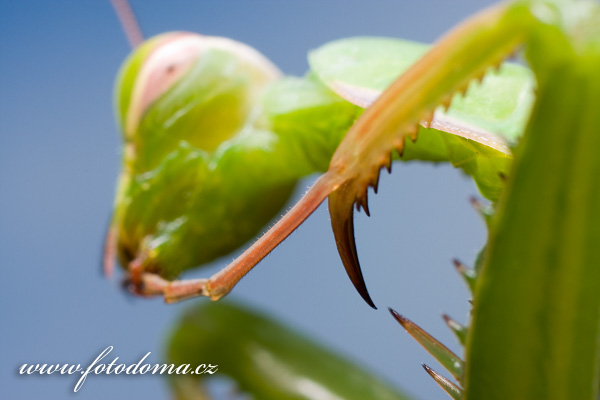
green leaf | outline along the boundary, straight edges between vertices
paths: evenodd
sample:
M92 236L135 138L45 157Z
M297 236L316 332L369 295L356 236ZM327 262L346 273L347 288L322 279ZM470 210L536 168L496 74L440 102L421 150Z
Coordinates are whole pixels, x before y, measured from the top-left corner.
M542 18L528 45L528 58L534 67L538 81L538 98L523 141L517 149L514 169L492 225L487 255L475 293L472 325L468 339L465 378L465 399L498 399L597 400L600 374L600 218L600 88L600 6L588 2L539 4L532 8Z
M232 379L240 390L262 400L308 400L351 399L405 400L409 398L379 378L353 363L278 322L256 312L232 303L223 301L216 303L205 303L194 305L183 317L171 335L167 350L169 362L177 364L218 364L218 371L214 376L226 376ZM192 393L198 390L198 382L192 383L192 376L172 377L175 391L180 399L192 398ZM213 375L193 375L194 379L202 380Z

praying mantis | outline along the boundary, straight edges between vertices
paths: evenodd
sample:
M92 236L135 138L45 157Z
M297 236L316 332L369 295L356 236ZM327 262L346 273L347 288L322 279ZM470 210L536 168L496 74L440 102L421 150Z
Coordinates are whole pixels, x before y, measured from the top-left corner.
M309 216L327 198L337 248L350 279L368 304L373 305L362 276L352 230L355 204L368 214L367 195L370 186L376 190L380 171L394 160L449 162L469 174L498 211L488 220L489 243L471 287L473 294L472 320L468 329L456 325L466 350L464 360L443 350L443 346L397 312L392 315L433 353L441 352L442 365L451 371L457 385L428 368L428 372L453 399L598 399L600 312L600 197L598 149L600 145L600 6L595 1L524 0L502 3L485 10L458 25L431 48L412 43L361 38L333 43L310 53L311 72L305 78L284 78L263 56L239 43L181 33L160 36L141 46L123 68L118 93L118 107L125 140L124 162L106 252L106 268L110 271L115 253L128 272L131 288L140 295L162 295L169 302L201 295L216 300L226 295L241 278ZM176 281L178 274L241 245L277 213L297 179L316 171L324 173L288 213L229 266L209 279ZM531 69L501 63L516 52L524 57ZM177 63L161 62L160 52L172 53ZM198 116L213 117L208 125ZM481 78L481 85L470 83Z
M201 295L216 300L226 295L244 275L303 222L327 197L338 252L353 284L368 304L375 308L363 280L353 236L353 206L368 212L367 195L369 186L376 191L381 168L391 169L392 159L452 163L473 177L484 197L497 201L512 160L511 148L523 130L534 100L535 79L528 68L501 62L529 41L542 22L534 7L547 6L546 2L523 1L501 4L477 14L440 39L433 47L402 41L362 38L332 43L310 54L311 72L304 78L283 78L277 68L256 50L232 40L180 32L160 35L139 46L122 67L117 85L117 111L124 139L123 168L118 185L114 215L106 242L105 269L110 273L116 255L128 272L130 287L136 293L147 296L162 295L168 303ZM230 265L208 279L175 280L180 273L224 255L251 239L284 205L298 179L314 172L325 172L297 204L264 235ZM469 85L475 79L483 80L481 85Z

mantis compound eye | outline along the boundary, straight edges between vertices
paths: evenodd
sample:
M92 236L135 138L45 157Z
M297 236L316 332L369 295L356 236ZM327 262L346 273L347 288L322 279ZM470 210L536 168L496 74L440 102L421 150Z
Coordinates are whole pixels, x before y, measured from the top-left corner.
M279 70L268 60L257 51L241 43L225 38L207 36L185 32L172 32L153 37L135 49L122 68L116 88L117 112L125 141L129 146L128 157L130 161L139 158L141 152L153 160L144 164L144 169L155 167L158 158L153 150L143 149L154 146L152 140L164 141L159 147L170 147L164 143L184 140L203 150L212 151L222 142L232 137L240 130L266 85L280 76Z
M142 116L149 106L177 82L191 67L202 53L203 41L202 36L190 33L177 32L164 35L145 61L136 80L132 91L130 107L125 123L125 131L128 136L135 132Z

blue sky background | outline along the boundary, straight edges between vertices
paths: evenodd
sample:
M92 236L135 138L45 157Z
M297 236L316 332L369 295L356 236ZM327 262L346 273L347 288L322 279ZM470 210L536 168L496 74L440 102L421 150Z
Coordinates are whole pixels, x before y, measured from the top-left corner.
M132 363L151 350L150 362L160 362L165 336L178 316L191 302L168 306L160 300L131 299L118 288L118 280L105 280L100 273L101 246L111 209L119 162L119 137L113 117L112 94L114 77L129 48L109 1L13 1L1 0L0 5L0 262L3 284L0 293L0 398L26 399L51 398L105 399L126 397L166 400L169 396L164 380L156 376L90 376L79 394L72 391L78 376L18 376L17 369L22 363L88 363L110 344L121 360ZM468 293L449 262L454 255L470 263L485 240L485 228L467 201L477 191L472 183L451 167L413 164L395 167L393 176L383 175L379 195L370 197L371 219L362 214L356 216L357 243L367 284L379 311L371 310L353 289L338 259L325 205L239 285L230 296L255 306L296 327L369 368L422 399L446 399L422 369L419 362L438 366L391 318L385 308L391 305L460 352L439 316L443 310L463 322L466 318ZM337 38L361 35L391 36L430 42L460 20L489 2L476 1L299 1L146 1L132 2L147 37L174 29L235 38L257 48L289 74L302 75L307 68L306 51ZM187 276L209 276L233 258L229 256ZM301 182L298 194L311 183Z

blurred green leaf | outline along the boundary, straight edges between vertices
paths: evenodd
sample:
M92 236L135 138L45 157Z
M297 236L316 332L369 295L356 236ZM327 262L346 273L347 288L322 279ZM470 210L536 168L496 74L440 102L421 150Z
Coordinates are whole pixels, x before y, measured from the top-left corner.
M600 77L600 6L591 2L556 2L532 8L543 20L534 31L528 47L528 56L538 79L538 99L522 143L515 151L515 167L492 224L487 256L476 289L472 325L467 344L464 399L499 399L598 400L600 357L600 159Z
M280 323L256 312L232 303L222 301L217 303L200 303L189 309L177 325L168 342L168 360L176 364L218 364L218 371L214 376L226 376L232 379L240 390L262 400L308 399L313 400L363 400L367 399L390 400L405 400L409 398L371 373ZM179 399L199 398L198 385L193 384L191 380L204 380L212 375L186 375L172 377L175 391Z

